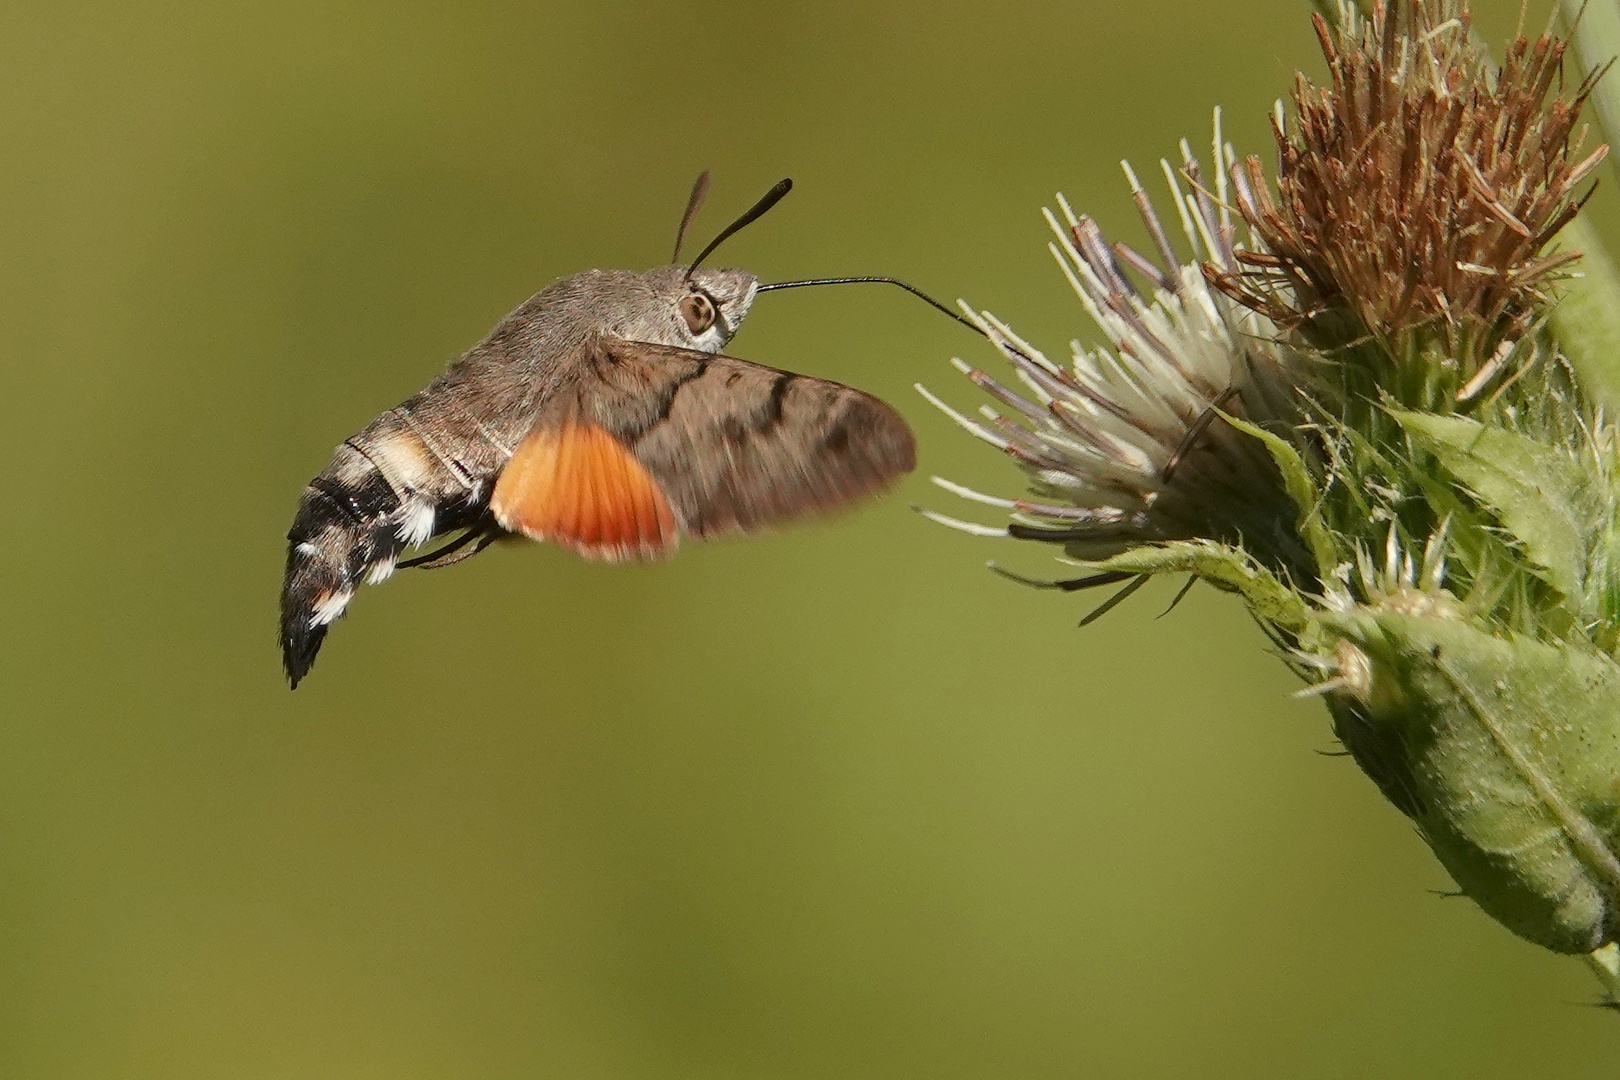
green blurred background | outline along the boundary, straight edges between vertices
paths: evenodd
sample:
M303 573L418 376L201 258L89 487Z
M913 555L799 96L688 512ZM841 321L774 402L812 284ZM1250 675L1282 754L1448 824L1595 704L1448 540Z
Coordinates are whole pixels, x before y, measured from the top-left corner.
M1203 144L1217 102L1240 149L1266 153L1265 110L1316 55L1303 3L691 4L163 3L10 5L0 29L0 334L10 510L0 752L0 1077L82 1078L1612 1076L1616 1028L1580 967L1517 942L1460 899L1408 826L1333 749L1321 706L1288 698L1295 685L1233 600L1201 589L1163 620L1169 589L1151 590L1085 631L1073 626L1092 600L1023 591L981 569L992 554L1033 573L1055 569L1040 551L950 534L907 511L909 500L958 511L929 472L1011 493L1016 470L953 430L909 389L919 378L961 405L977 396L945 363L953 353L994 362L983 343L897 292L817 289L765 298L732 348L736 355L855 383L897 403L919 432L922 466L900 494L843 519L762 539L690 549L664 567L595 567L541 546L503 548L442 574L406 574L361 595L302 690L287 692L274 646L275 598L295 499L338 441L411 392L544 282L593 265L644 268L665 259L688 183L705 166L717 176L700 241L784 174L796 193L725 252L766 278L882 272L991 308L1058 354L1069 337L1096 338L1049 259L1038 209L1060 188L1120 237L1140 236L1116 162L1150 168L1184 134ZM1499 40L1519 5L1503 0L1479 12ZM1613 192L1598 195L1600 223L1614 236Z

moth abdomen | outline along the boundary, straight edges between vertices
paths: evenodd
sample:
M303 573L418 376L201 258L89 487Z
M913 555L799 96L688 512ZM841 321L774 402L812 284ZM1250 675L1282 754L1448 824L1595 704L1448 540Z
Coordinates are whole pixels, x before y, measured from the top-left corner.
M445 474L443 466L425 457L425 449L410 434L389 428L386 414L364 432L340 446L326 469L306 486L291 529L281 603L280 629L285 670L294 688L310 669L331 623L341 615L362 582L377 583L391 575L403 550L478 519L488 504L483 485Z

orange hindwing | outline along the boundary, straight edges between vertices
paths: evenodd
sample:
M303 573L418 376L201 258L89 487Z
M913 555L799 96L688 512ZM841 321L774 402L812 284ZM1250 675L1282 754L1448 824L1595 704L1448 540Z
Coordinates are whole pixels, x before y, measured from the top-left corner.
M624 445L597 425L573 423L554 430L534 431L522 441L498 478L490 505L502 528L569 548L588 558L612 560L663 558L672 553L678 544L678 526L666 496L652 476Z

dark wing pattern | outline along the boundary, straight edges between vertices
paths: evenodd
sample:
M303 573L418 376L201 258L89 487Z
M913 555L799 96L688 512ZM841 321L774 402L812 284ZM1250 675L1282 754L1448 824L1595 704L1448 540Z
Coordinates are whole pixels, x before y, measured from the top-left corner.
M597 347L593 372L581 382L575 415L604 429L627 447L655 479L674 510L684 533L698 539L749 531L808 514L830 510L882 490L915 467L915 438L899 414L877 398L835 382L793 374L732 358L666 346L609 339Z

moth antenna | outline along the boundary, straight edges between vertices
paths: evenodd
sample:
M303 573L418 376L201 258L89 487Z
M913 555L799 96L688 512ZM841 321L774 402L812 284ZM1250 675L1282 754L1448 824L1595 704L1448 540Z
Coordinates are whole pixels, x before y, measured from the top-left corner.
M686 230L702 205L710 184L710 172L704 169L697 178L692 189L678 229L673 255L671 260L672 264L678 264Z
M771 188L758 202L722 231L707 245L691 263L687 271L688 278L709 255L722 243L731 236L766 213L792 189L792 179L784 178Z

